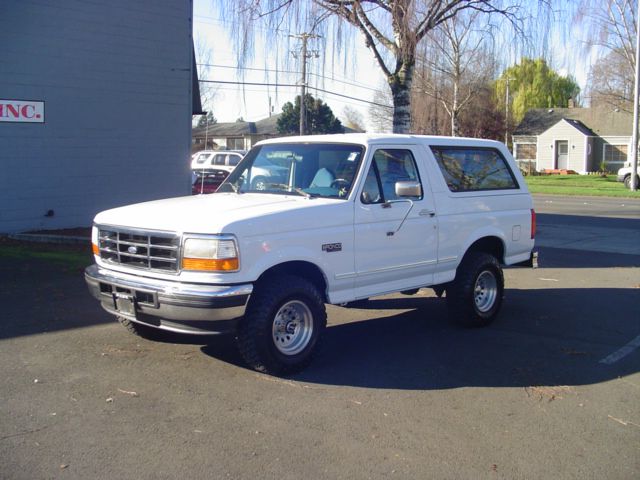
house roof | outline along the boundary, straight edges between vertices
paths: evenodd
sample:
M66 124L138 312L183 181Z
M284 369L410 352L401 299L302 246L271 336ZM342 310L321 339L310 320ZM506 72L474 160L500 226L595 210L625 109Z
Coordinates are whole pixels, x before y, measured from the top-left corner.
M539 135L564 119L587 135L612 136L630 136L632 131L632 116L629 112L618 111L608 108L555 108L551 109L531 109L527 111L523 119L513 132L514 136ZM581 124L579 125L570 122L576 120Z
M568 118L564 118L560 121L565 121L583 134L587 136L594 136L597 134L587 127L581 122L578 120Z
M279 114L254 122L246 122L244 121L236 122L216 123L207 127L194 127L192 131L192 136L201 136L205 135L205 130L207 131L207 135L213 137L240 137L250 135L278 135L277 128L277 121Z
M281 114L277 114L255 122L236 122L216 123L207 127L194 127L192 130L192 137L205 136L205 130L207 130L206 134L211 137L239 137L251 135L282 136L277 129L277 122ZM358 131L343 125L344 133L363 133Z

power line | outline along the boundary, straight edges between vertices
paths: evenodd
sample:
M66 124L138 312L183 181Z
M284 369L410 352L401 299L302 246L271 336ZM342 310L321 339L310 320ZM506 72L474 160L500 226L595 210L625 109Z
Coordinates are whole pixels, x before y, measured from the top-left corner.
M229 84L228 85L256 86L273 87L292 87L299 88L299 85L295 84L268 83L250 82L229 81L213 80L198 80L202 83ZM387 105L342 94L315 87L309 87L315 90L323 93L340 97L386 108L392 109L395 107Z
M265 72L269 72L300 75L300 72L288 70L284 70L264 68L243 67L226 65L215 64L197 63L197 66L215 68L219 68ZM353 83L346 77L340 77L346 80L339 80L340 76L333 78L308 71L308 75L314 76L325 80L345 84L351 86L368 90L375 92L379 91L379 89L369 86Z

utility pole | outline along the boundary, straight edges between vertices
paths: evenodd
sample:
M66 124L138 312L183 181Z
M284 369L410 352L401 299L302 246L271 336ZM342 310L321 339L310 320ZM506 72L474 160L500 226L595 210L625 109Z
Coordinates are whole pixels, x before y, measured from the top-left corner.
M305 135L306 131L306 106L305 102L306 92L306 69L307 59L313 57L318 58L319 54L317 50L309 51L307 45L309 39L320 38L320 36L312 33L302 33L295 35L289 35L290 37L298 39L302 41L302 45L300 53L300 57L302 62L302 67L300 105L300 129L299 131L300 135ZM292 52L294 58L297 58L298 52Z
M506 87L505 110L505 144L508 149L509 131L509 102L510 92L509 94L510 80L511 80L508 76L506 79Z
M640 85L640 60L639 56L640 52L640 15L637 15L636 43L635 64L634 106L631 153L631 157L632 167L630 189L634 191L638 189L637 177L638 175L638 128Z

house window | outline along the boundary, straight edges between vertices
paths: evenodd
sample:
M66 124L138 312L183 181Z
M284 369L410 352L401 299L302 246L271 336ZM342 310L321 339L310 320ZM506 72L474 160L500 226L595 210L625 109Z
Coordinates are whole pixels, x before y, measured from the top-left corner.
M237 150L243 150L244 148L244 139L242 138L227 138L226 141L227 147L228 149Z
M605 164L616 163L624 163L627 159L627 145L618 145L604 144L604 160Z
M516 155L515 155L518 160L535 160L537 155L537 145L534 143L517 143L516 146Z

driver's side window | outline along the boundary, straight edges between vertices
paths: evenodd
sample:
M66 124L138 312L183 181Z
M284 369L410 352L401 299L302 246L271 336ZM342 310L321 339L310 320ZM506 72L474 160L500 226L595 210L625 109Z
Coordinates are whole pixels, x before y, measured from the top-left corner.
M375 163L375 159L374 159L366 177L363 190L361 196L362 203L369 204L382 203L382 198L381 189L379 181L379 177Z
M368 172L365 181L361 197L362 203L367 204L383 203L384 202L398 199L395 190L396 181L420 181L417 170L414 158L411 151L402 149L380 149L375 152Z

